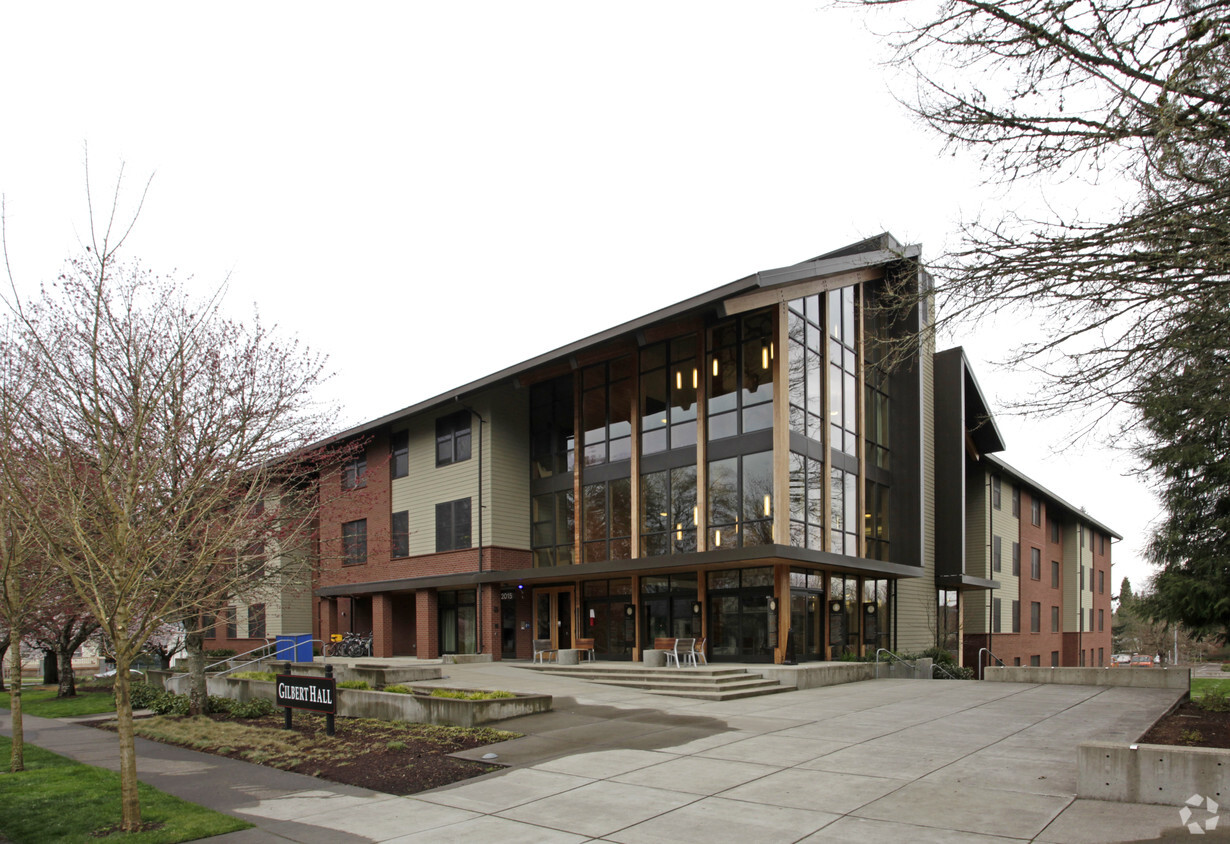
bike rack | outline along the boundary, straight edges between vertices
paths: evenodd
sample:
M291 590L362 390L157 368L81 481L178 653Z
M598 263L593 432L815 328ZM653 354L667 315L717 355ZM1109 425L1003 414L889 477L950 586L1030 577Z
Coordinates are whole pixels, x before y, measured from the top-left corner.
M987 648L983 646L978 653L978 679L983 680L983 670L984 668L982 656L984 652L997 662L998 662L1001 667L1006 667L1006 663Z

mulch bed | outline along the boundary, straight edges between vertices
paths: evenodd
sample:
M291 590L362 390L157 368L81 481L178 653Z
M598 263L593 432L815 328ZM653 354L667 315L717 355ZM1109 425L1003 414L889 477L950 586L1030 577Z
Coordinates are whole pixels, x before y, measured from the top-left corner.
M1140 739L1140 743L1230 749L1230 712L1216 712L1203 710L1190 701L1184 701L1171 713L1163 717Z
M420 725L362 719L336 718L336 735L330 738L325 735L325 717L296 711L291 731L306 738L316 750L303 758L259 760L259 764L394 795L413 794L498 770L501 766L452 758L449 754L502 740L476 729L469 736L458 730L445 736L427 726L430 737L415 738L413 730ZM224 747L202 747L179 744L190 749L249 762L252 748L232 743ZM238 719L223 715L208 716L216 721L228 720L283 732L283 716L279 714L251 719Z

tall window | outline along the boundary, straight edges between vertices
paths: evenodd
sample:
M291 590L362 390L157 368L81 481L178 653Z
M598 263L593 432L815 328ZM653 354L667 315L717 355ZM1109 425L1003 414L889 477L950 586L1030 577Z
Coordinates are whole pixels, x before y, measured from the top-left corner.
M631 558L631 481L628 477L604 482L586 484L583 488L583 561L588 562Z
M477 628L476 593L472 588L464 590L441 590L438 594L437 615L440 652L454 654L476 653L477 647Z
M1015 485L1011 485L1011 499L1012 515L1015 517L1019 517L1020 513L1020 489Z
M1050 542L1057 543L1060 541L1060 530L1058 522L1052 518L1047 521L1049 521Z
M823 487L825 476L823 462L792 451L790 457L791 546L824 550L823 533Z
M391 434L391 478L401 478L408 476L409 454L409 431L398 431Z
M342 485L343 489L350 490L366 487L366 480L367 466L365 457L361 457L344 464L342 475Z
M1098 570L1098 594L1104 594L1104 582L1105 570Z
M864 529L866 545L865 557L885 561L889 561L889 486L867 479L865 483L865 496L866 510L864 514Z
M1041 500L1035 496L1031 494L1031 523L1035 526L1040 526L1042 517L1041 514Z
M471 458L471 413L467 410L460 410L455 413L436 419L436 465L441 466L464 461Z
M471 548L471 498L464 498L453 501L436 504L436 551L439 552Z
M1040 580L1041 576L1041 550L1036 548L1031 548L1031 579L1036 580Z
M696 469L694 464L661 471L643 474L641 480L641 556L658 556L676 553L688 553L698 550L696 533L698 514Z
M697 400L700 372L697 354L698 346L695 336L685 336L645 347L640 353L640 400L641 450L644 455L697 444Z
M993 536L992 553L992 565L993 571L997 572L1002 571L1002 541L1001 537Z
M857 475L853 472L845 471L834 466L830 472L830 521L829 550L834 553L857 556L858 509L857 504Z
M1030 632L1036 633L1040 632L1041 606L1041 602L1031 602L1030 609Z
M856 327L855 286L828 291L829 355L830 364L829 381L829 418L832 449L853 456L857 456L857 434L858 430L857 409L858 398L857 387L858 368L857 363L858 340Z
M221 620L225 627L225 638L232 639L238 638L237 611L236 607L228 606L221 611Z
M1020 545L1016 542L1012 542L1012 572L1013 576L1020 577Z
M366 563L367 559L367 519L359 519L342 524L343 554L343 561L345 565L354 565Z
M265 605L262 603L249 605L247 612L248 614L248 638L264 638L266 635L266 618Z
M575 533L574 491L570 487L557 492L535 495L531 502L531 516L532 520L531 543L534 567L548 567L558 565L570 565L573 561L573 544Z
M821 309L824 297L814 295L789 302L789 364L790 424L791 430L817 441L823 441L825 419L823 415L823 367L824 323Z
M992 617L992 633L1001 633L1001 598L993 598Z
M1052 605L1051 610L1051 632L1057 633L1060 632L1060 607Z
M889 310L880 303L876 287L864 286L864 295L867 306L863 313L864 341L864 428L866 443L866 461L869 468L890 469L889 449L890 445L889 425L890 417L890 380L888 366L891 332L889 325Z
M1012 600L1011 605L1012 618L1011 621L1012 626L1011 633L1020 633L1020 600Z
M530 395L531 417L531 479L538 480L563 475L570 476L573 470L575 443L575 435L572 376L568 375L550 381L534 385Z
M1000 476L996 475L991 477L991 486L992 506L997 510L1001 509L1002 489L1002 484Z
M405 557L409 555L409 512L404 510L393 513L391 517L391 556L395 558Z
M708 376L709 392L707 401L708 437L710 441L772 427L772 410L775 349L772 312L761 311L726 322L713 329Z
M632 369L632 356L625 356L587 367L582 371L582 417L584 465L588 466L630 459L631 455Z
M1052 561L1051 570L1051 584L1052 588L1060 588L1060 563L1057 561Z
M708 468L708 486L709 548L747 547L772 543L773 487L772 452L762 452L710 462Z

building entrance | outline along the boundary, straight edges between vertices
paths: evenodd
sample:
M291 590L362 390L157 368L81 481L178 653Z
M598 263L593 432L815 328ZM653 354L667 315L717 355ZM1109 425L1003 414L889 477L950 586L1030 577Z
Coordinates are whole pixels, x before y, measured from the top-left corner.
M773 570L770 566L749 569L709 572L706 593L708 610L711 654L714 661L759 662L772 662L777 641L776 613L771 610L773 598Z
M574 624L575 588L571 586L540 589L534 591L534 627L536 639L550 639L553 649L567 649L573 647Z

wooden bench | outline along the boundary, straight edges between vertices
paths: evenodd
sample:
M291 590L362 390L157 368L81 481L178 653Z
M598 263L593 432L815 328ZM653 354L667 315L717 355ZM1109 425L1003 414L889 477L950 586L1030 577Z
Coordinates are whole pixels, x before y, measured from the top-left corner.
M577 638L574 642L574 648L583 653L586 659L591 662L595 660L595 639L591 638Z

